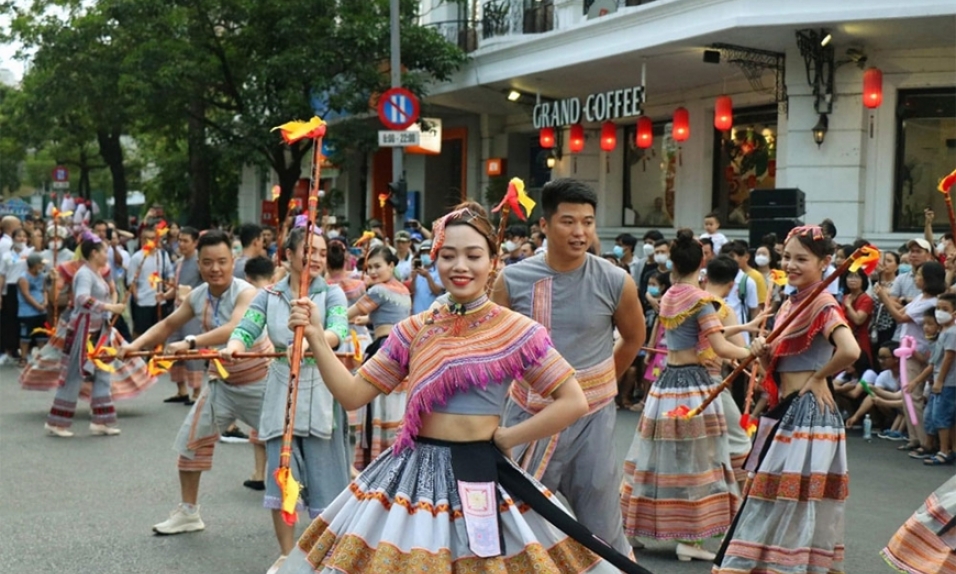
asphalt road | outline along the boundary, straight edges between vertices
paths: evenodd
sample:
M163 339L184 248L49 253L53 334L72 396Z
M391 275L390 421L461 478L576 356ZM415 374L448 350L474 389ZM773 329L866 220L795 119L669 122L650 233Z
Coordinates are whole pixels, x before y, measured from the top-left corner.
M0 367L0 573L26 572L43 574L198 573L263 574L279 553L268 512L261 507L261 495L240 486L252 469L252 448L242 444L218 444L213 471L204 475L200 496L205 532L167 537L154 536L150 526L165 519L180 498L172 442L187 410L183 405L165 405L160 401L174 390L166 378L139 398L117 404L122 435L115 437L88 437L88 406L82 402L74 428L78 436L66 440L45 436L42 425L53 394L20 391L15 367ZM922 503L928 493L954 474L954 467L925 467L894 450L898 444L879 440L866 444L855 430L848 443L851 494L847 507L847 573L892 572L877 554L899 525ZM639 562L657 574L710 572L708 563L678 563L670 543L654 543L639 554ZM619 417L614 446L621 461L629 445L638 416L624 411ZM706 545L716 550L716 539Z

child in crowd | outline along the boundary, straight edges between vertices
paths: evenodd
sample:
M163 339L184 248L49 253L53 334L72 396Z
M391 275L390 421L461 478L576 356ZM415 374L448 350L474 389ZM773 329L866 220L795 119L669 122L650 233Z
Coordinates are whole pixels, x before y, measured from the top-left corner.
M935 317L935 306L924 312L922 323L924 336L927 342L927 348L923 349L918 348L910 360L920 360L922 365L926 365L917 376L910 379L906 391L914 396L919 392L923 391L925 383L933 376L933 366L931 362L935 353L936 345L941 328ZM923 460L933 458L937 447L934 434L927 433L926 443L908 454L911 458ZM915 405L923 419L923 424L921 428L925 430L926 425L925 416L925 407L921 408L920 404L916 403Z
M930 364L921 376L926 375L923 379L927 381L930 371L932 385L924 413L924 424L926 432L938 438L939 450L933 457L924 459L924 465L950 465L956 461L952 443L952 428L956 420L956 367L953 363L956 356L956 331L953 314L956 310L956 294L945 293L938 296L935 311L935 318L940 328L930 359Z
M657 311L649 306L645 313L646 319L646 324L651 326L647 339L649 348L655 349L660 352L649 353L645 360L646 366L641 384L641 401L630 408L638 412L643 411L644 399L653 382L656 381L666 364L667 346L664 334L664 326L657 316ZM649 278L647 294L659 302L671 285L670 275L666 273L656 272Z
M26 366L28 354L32 343L38 349L46 343L46 335L34 331L42 330L47 319L47 308L48 302L45 287L45 278L43 257L38 253L31 253L26 259L26 270L17 281L18 315L20 326L20 340L21 350L19 364L21 368Z
M712 242L714 254L720 253L721 247L728 242L728 238L719 231L721 224L719 216L716 212L711 212L705 216L703 223L705 231L700 237L701 239L705 238L709 238Z
M874 384L878 374L871 370L867 355L861 352L860 357L849 367L833 378L833 389L834 397L844 417L846 428L851 428L857 424L851 419L854 417L847 416L850 411L856 411L862 396L865 392L863 387L860 383L861 379L869 385Z

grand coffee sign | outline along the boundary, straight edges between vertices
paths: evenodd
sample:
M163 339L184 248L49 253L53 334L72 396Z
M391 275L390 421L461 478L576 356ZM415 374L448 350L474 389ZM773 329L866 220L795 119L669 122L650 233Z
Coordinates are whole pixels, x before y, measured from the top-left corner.
M536 104L533 110L533 124L535 129L546 127L559 127L584 122L602 122L619 118L641 115L644 98L644 86L634 87L590 94L582 101L577 97Z

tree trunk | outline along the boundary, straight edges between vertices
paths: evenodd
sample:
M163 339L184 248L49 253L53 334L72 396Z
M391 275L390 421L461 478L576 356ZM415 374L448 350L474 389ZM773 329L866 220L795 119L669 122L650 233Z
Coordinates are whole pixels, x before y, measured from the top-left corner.
M188 150L191 198L188 224L198 229L209 229L211 222L210 197L211 193L210 186L211 181L206 143L206 132L203 120L205 113L205 105L201 97L193 97L190 103L190 113L188 119Z
M127 205L127 183L120 136L121 130L115 128L110 131L103 129L97 130L97 138L100 154L111 172L114 202L113 219L117 227L124 230L128 230L130 226Z
M90 199L91 195L90 173L91 169L89 159L85 149L81 149L80 154L79 165L80 173L78 194L85 199Z
M300 178L302 161L305 154L311 149L310 145L299 144L289 148L290 158L287 164L285 146L279 145L273 147L269 156L271 166L278 176L281 191L279 199L278 214L280 227L285 219L295 186Z

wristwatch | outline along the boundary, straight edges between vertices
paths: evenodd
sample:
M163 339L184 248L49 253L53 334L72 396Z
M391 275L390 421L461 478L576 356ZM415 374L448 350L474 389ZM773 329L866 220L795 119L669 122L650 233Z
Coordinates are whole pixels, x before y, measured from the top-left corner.
M196 344L196 336L192 335L186 335L183 340L189 344L189 349L191 350L195 350L197 345Z

